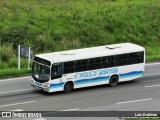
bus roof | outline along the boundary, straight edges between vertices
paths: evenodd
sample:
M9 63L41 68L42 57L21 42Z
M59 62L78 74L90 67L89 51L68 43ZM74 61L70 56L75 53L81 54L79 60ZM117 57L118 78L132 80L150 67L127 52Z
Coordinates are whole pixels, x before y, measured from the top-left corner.
M71 50L56 52L49 53L43 54L39 54L35 56L37 57L41 57L39 58L45 59L51 61L51 63L57 63L62 62L75 60L84 59L95 57L107 56L119 54L128 53L133 52L144 51L144 48L138 45L130 43L122 43L120 44L116 44L101 46L87 48Z

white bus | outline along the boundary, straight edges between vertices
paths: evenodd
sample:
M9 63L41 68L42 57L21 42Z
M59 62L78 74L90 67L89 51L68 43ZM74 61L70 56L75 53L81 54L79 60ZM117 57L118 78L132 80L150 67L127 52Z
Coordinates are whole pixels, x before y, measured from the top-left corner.
M63 91L67 93L72 91L73 89L85 87L105 84L109 84L111 86L116 86L119 82L132 80L144 76L145 58L145 48L135 44L129 43L123 43L121 44L117 44L101 46L81 49L72 50L56 52L36 55L34 58L32 69L32 78L30 82L33 87L42 89L48 92Z

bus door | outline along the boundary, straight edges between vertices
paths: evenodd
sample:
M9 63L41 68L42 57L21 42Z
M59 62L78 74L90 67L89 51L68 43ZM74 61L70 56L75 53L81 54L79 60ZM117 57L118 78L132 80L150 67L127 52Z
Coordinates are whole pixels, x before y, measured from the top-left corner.
M63 68L63 67L62 63L56 63L58 64L53 64L51 68L51 80L50 84L52 85L50 85L52 89L53 88L63 87L62 82Z

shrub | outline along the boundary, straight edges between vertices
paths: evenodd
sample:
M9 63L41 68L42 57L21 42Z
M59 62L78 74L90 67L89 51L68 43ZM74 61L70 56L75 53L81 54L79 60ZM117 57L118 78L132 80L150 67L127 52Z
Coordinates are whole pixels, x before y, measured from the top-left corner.
M8 63L9 68L17 68L18 66L18 58L14 58L10 59L10 61ZM28 68L28 59L22 58L21 57L20 63L20 67L23 68ZM30 66L31 68L31 65Z
M8 67L7 63L1 62L0 60L0 70L3 69L9 68Z
M13 50L11 46L12 45L2 45L4 46L0 45L0 60L3 62L9 62L10 59L13 55Z
M8 62L8 66L11 68L15 68L18 67L18 59L17 58L13 58L9 60L11 61Z
M31 74L31 70L23 69L20 70L16 69L3 69L5 70L0 70L0 80L1 78L12 77L16 77L26 74Z
M21 68L28 68L28 59L21 58Z

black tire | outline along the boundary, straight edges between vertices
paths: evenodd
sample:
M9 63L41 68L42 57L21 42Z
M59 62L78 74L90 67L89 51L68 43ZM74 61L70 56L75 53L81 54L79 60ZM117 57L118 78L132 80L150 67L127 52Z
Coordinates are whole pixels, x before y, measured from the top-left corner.
M73 83L69 82L65 84L64 89L64 93L70 93L73 89Z
M110 88L111 87L113 87L117 85L119 81L119 80L118 76L112 76L109 81Z

